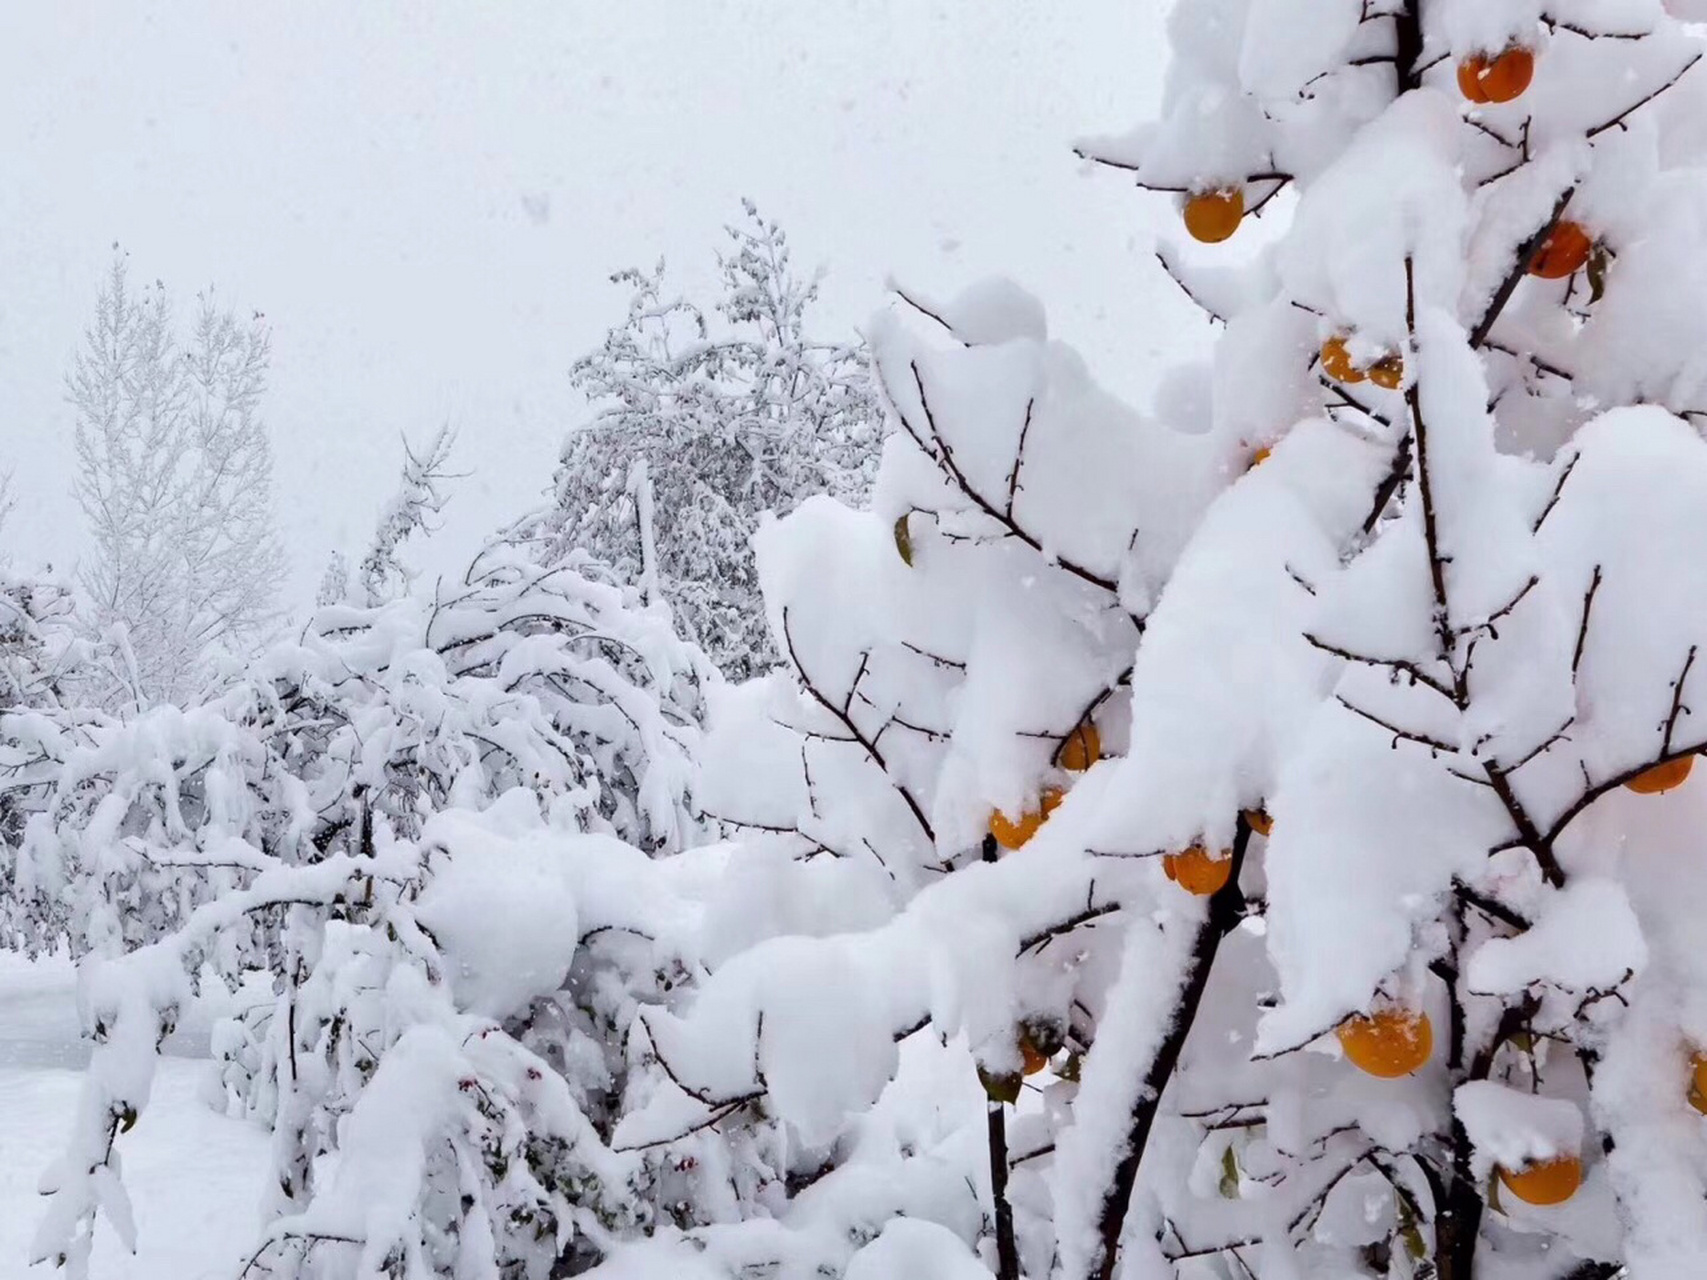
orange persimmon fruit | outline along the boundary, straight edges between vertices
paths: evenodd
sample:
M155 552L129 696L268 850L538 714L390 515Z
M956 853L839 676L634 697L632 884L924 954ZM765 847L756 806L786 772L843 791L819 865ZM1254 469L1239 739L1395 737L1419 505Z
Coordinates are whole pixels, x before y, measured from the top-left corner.
M1072 772L1082 772L1102 758L1100 737L1094 722L1088 719L1079 724L1063 741L1056 754L1056 763L1062 768Z
M1516 1172L1501 1166L1498 1171L1500 1182L1518 1199L1535 1206L1553 1206L1570 1199L1582 1182L1583 1173L1581 1159L1573 1154L1548 1160L1535 1162Z
M1544 279L1565 279L1587 264L1593 245L1592 240L1579 223L1561 220L1541 242L1531 259L1528 270L1531 274Z
M1626 788L1641 795L1659 794L1681 785L1689 775L1692 769L1694 756L1684 755L1664 762L1649 769L1625 783Z
M1229 881L1233 862L1231 851L1222 851L1218 856L1212 856L1198 843L1176 854L1166 854L1163 858L1163 868L1167 877L1192 894L1199 896L1211 896L1220 891Z
M1064 793L1058 786L1044 789L1037 808L1026 811L1016 819L998 811L992 812L989 824L990 833L1003 848L1016 851L1032 838L1048 816L1061 803Z
M1244 214L1244 195L1240 187L1195 193L1188 198L1183 208L1183 220L1188 233L1195 239L1204 243L1219 243L1229 238L1236 232Z
M1341 383L1354 384L1364 381L1368 375L1353 362L1344 336L1336 336L1325 341L1320 348L1320 359L1323 372L1329 377Z
M1392 1006L1349 1018L1338 1027L1337 1036L1347 1059L1365 1073L1383 1079L1392 1079L1412 1074L1426 1064L1432 1054L1433 1044L1432 1024L1425 1013Z
M1478 53L1464 59L1458 64L1457 75L1459 88L1466 99L1475 104L1499 104L1512 101L1524 93L1532 81L1534 69L1534 52L1520 46L1513 46L1496 55Z

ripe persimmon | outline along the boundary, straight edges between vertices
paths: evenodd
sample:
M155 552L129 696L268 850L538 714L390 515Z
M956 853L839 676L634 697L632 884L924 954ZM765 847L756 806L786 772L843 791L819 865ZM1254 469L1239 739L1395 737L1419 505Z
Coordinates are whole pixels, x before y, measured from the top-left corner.
M1021 847L1034 836L1046 818L1060 803L1064 794L1059 787L1050 787L1043 791L1037 808L1029 810L1014 820L998 810L992 813L989 824L990 833L1003 848L1015 850Z
M1532 1163L1516 1172L1501 1166L1498 1171L1500 1181L1515 1197L1531 1205L1542 1206L1557 1205L1571 1198L1581 1184L1583 1173L1580 1157L1569 1155Z
M1352 1016L1338 1027L1337 1036L1347 1059L1362 1071L1378 1078L1391 1079L1412 1074L1428 1062L1433 1050L1432 1025L1426 1013L1395 1007L1377 1009L1372 1014Z
M1531 259L1528 270L1531 274L1544 279L1564 279L1586 265L1594 243L1581 225L1570 221L1560 221L1541 242Z
M1095 723L1088 719L1079 724L1064 740L1057 752L1056 763L1062 768L1072 772L1082 772L1102 758L1100 738Z
M1707 1052L1696 1051L1692 1057L1690 1083L1686 1097L1691 1107L1707 1116Z
M1497 104L1509 102L1520 96L1530 86L1534 69L1534 55L1531 50L1518 46L1513 46L1496 55L1476 53L1458 63L1457 76L1461 92L1466 99L1477 104Z
M1390 390L1396 390L1402 385L1404 374L1404 366L1402 357L1396 354L1390 354L1372 363L1366 371L1369 381L1375 385Z
M1320 359L1323 372L1329 377L1341 383L1352 384L1360 383L1366 379L1367 374L1353 362L1344 336L1336 336L1325 341L1320 348Z
M1273 819L1264 808L1260 808L1243 811L1243 816L1247 824L1256 834L1267 837L1273 832Z
M1681 785L1689 775L1692 769L1694 756L1684 755L1664 762L1649 769L1628 781L1625 785L1631 791L1645 795L1659 794Z
M1033 1015L1022 1020L1016 1030L1016 1038L1023 1065L1023 1074L1030 1076L1042 1070L1065 1045L1065 1027L1060 1021L1047 1015Z
M1191 194L1184 205L1183 218L1188 233L1195 239L1204 243L1218 243L1229 238L1236 232L1244 214L1244 196L1241 188L1236 187Z
M1021 1034L1018 1045L1022 1060L1022 1075L1031 1076L1043 1070L1050 1063L1050 1056L1034 1043L1030 1036Z
M1190 847L1177 854L1166 854L1163 858L1163 868L1167 877L1192 894L1199 896L1211 896L1221 890L1229 881L1233 863L1231 851L1222 851L1218 856L1211 856L1200 843Z

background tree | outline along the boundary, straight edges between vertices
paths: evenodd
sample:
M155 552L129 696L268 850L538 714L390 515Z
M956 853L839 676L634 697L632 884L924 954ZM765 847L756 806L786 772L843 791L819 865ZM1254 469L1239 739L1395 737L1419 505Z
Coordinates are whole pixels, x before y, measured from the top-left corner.
M370 608L406 593L415 575L399 558L400 547L416 534L429 535L435 530L432 521L449 499L443 486L453 477L446 469L456 434L447 427L440 429L419 454L404 441L405 457L398 490L381 516L374 538L358 567L361 596Z
M764 628L749 544L763 512L787 512L808 494L830 492L857 502L869 486L879 432L879 416L858 347L816 339L808 327L818 285L797 275L783 231L747 204L745 224L728 229L731 248L719 257L723 293L710 315L688 299L667 297L662 263L651 273L630 269L612 278L632 289L627 319L608 333L602 347L578 360L571 375L595 409L592 419L569 434L557 472L553 502L538 531L549 557L570 546L583 547L634 583L647 573L641 501L633 485L635 462L644 462L653 495L656 578L687 635L703 645L726 674L738 679L765 669L777 659Z
M102 673L95 697L106 706L134 710L163 702L183 702L197 692L211 654L224 647L242 652L261 640L272 620L284 563L272 529L270 445L259 414L268 361L268 340L259 316L245 324L203 294L187 341L175 336L168 293L159 283L138 294L131 289L125 257L118 254L97 300L96 313L67 377L67 396L76 413L77 495L90 525L93 551L80 577Z
M585 552L545 567L503 540L483 551L458 584L365 606L324 607L295 642L271 646L219 697L189 710L166 706L96 728L65 754L13 860L12 896L35 923L33 947L68 944L79 957L94 1058L35 1251L84 1275L98 1214L126 1234L118 1145L147 1101L156 1052L203 978L266 974L273 992L216 1031L220 1103L269 1126L274 1136L265 1229L251 1275L545 1275L566 1255L593 1260L660 1210L657 1165L608 1145L630 1077L624 1045L638 996L664 1002L692 960L691 915L666 859L694 839L689 761L708 662L672 632L666 610L588 572Z

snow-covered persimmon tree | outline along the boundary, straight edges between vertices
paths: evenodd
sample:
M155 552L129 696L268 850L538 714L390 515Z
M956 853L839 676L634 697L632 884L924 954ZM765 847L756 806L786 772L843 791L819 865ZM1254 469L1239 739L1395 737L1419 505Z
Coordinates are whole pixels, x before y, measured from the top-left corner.
M1284 1243L1263 1232L1263 1255L1360 1243L1392 1266L1444 1276L1690 1274L1707 1258L1700 1129L1687 1082L1701 1036L1701 968L1684 942L1700 896L1689 854L1690 765L1707 732L1690 714L1702 695L1706 450L1697 430L1707 316L1696 265L1707 201L1699 37L1657 3L1607 6L1417 3L1343 7L1295 27L1275 8L1183 4L1173 17L1176 59L1162 122L1128 137L1085 144L1086 154L1181 196L1186 230L1211 243L1240 230L1239 212L1287 189L1283 232L1246 267L1205 271L1164 252L1185 289L1226 325L1216 353L1215 409L1265 398L1260 436L1282 481L1298 468L1293 420L1319 414L1393 459L1343 566L1323 577L1297 565L1310 645L1337 662L1331 696L1290 730L1270 794L1267 930L1280 1001L1260 1022L1258 1052L1288 1055L1332 1032L1349 1061L1377 1074L1417 1074L1376 1094L1355 1135L1333 1138L1347 1181L1391 1184L1357 1233L1337 1216L1330 1182ZM1174 1241L1175 1250L1220 1250L1241 1235ZM1272 1107L1241 1112L1274 1140ZM1303 1177L1294 1141L1282 1182Z
M1056 1249L1058 1163L1072 1148L1080 1073L1146 1033L1128 1015L1165 1027L1172 995L1156 975L1183 963L1204 923L1198 900L1226 878L1227 862L1181 839L1169 860L1133 857L1120 829L1096 827L1113 775L1098 759L1130 738L1127 705L1143 687L1180 700L1189 692L1151 684L1132 661L1149 644L1191 534L1254 454L1236 430L1185 431L1185 423L1140 416L1098 388L1073 352L1049 340L1041 307L1012 286L992 281L942 304L908 297L870 328L874 363L894 420L869 513L818 498L761 532L757 548L770 625L787 669L715 697L698 796L738 837L726 890L746 911L705 953L713 973L683 1016L661 1012L641 1020L672 1085L627 1119L618 1137L717 1127L731 1136L781 1123L792 1156L782 1196L745 1207L785 1229L688 1233L724 1270L771 1264L792 1278L859 1265L859 1246L898 1256L916 1245L915 1267L976 1243L1001 1275L1048 1274ZM1314 446L1334 467L1361 466L1373 485L1382 460L1360 441L1350 450L1324 433ZM1226 590L1263 589L1260 573L1213 559L1199 569ZM1257 808L1263 791L1250 785L1208 834L1231 846L1241 806ZM929 1218L941 1229L902 1243L884 1229L894 1216ZM1272 634L1232 614L1226 636L1261 653ZM1317 529L1310 512L1269 495L1285 519ZM1301 565L1325 573L1337 557L1307 545ZM1143 1009L1113 1002L1145 976ZM1085 1132L1099 1134L1108 1118L1106 1098Z
M1706 1258L1707 973L1691 940L1707 889L1693 846L1702 803L1689 778L1707 689L1707 404L1707 289L1699 251L1707 214L1700 37L1659 5L1357 4L1299 7L1184 0L1171 17L1175 58L1161 121L1082 152L1180 200L1186 232L1215 249L1162 248L1162 262L1222 329L1211 366L1159 378L1153 423L1114 406L1046 336L1036 307L996 289L878 323L871 342L894 422L870 515L814 500L759 539L769 624L789 671L719 699L702 800L746 839L733 860L760 912L684 1014L645 1021L687 1124L783 1123L815 1178L750 1239L781 1275L859 1266L862 1241L905 1272L894 1216L933 1218L1005 1276L1597 1277L1698 1275ZM930 1033L971 1049L992 1105L976 1144L961 1129L922 1146L881 1125L884 1110L935 1086L947 1115L967 1115ZM971 1179L982 1211L970 1227L944 1189ZM910 1265L947 1267L944 1236L925 1232Z

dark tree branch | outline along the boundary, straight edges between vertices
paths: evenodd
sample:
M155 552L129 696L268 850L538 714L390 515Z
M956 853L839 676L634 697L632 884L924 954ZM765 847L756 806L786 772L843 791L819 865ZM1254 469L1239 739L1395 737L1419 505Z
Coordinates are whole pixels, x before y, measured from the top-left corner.
M1421 72L1418 66L1424 47L1421 19L1418 0L1406 0L1394 14L1396 44L1394 60L1396 91L1400 95L1421 87Z
M1005 530L1051 562L1073 575L1114 595L1118 596L1118 584L1060 556L1051 557L1045 552L1041 541L1017 524L1011 515L1000 510L972 486L958 465L951 447L938 429L917 361L910 365L934 449L915 433L905 414L900 415L903 426L926 453L935 458L960 490L981 511Z
M1084 147L1075 147L1072 152L1081 159L1094 164L1134 174L1142 173L1142 165L1138 163L1119 161L1089 152ZM1138 179L1135 184L1143 189L1156 192L1178 194L1189 194L1189 188L1175 185L1161 185Z
M892 284L892 290L898 298L915 311L938 324L952 337L963 346L970 345L956 333L954 327L940 314L909 294L906 290L897 284Z
M1673 685L1673 693L1670 711L1665 724L1661 755L1670 756L1675 731L1680 715L1690 714L1689 708L1684 705L1682 700L1686 682L1697 652L1697 645L1691 645L1680 673Z
M1066 935L1083 926L1119 911L1122 905L1117 902L1109 902L1085 909L1066 919L1028 936L1021 940L1018 953L1022 956L1033 950L1040 950L1056 938Z
M1360 654L1332 644L1306 632L1303 637L1311 646L1330 654L1355 663L1383 668L1407 676L1413 683L1420 684L1449 699L1454 699L1454 690L1443 681L1427 673L1410 660L1369 656Z
M940 668L965 671L966 667L965 663L930 652L911 642L903 640L901 643L903 648L931 662Z
M1226 324L1227 318L1201 299L1182 278L1175 267L1161 250L1156 250L1155 257L1162 269L1192 303L1198 307L1211 322Z
M1569 716L1560 728L1513 764L1499 766L1501 772L1507 775L1513 774L1550 749L1559 742L1567 739L1569 729L1575 724L1575 715Z
M1462 634L1474 630L1485 629L1497 639L1497 634L1493 627L1494 623L1509 615L1516 607L1539 582L1539 577L1533 575L1509 602L1490 614L1483 622L1461 629Z
M1019 486L1020 473L1023 465L1027 440L1032 423L1035 406L1035 399L1028 399L1024 418L1007 484L1006 516L1011 522Z
M1412 433L1417 453L1417 474L1425 540L1436 612L1436 627L1442 659L1453 672L1454 701L1461 712L1469 710L1472 699L1469 681L1469 657L1461 668L1452 664L1456 638L1450 618L1450 605L1445 574L1446 557L1440 543L1434 490L1429 465L1427 424L1420 403L1420 379L1413 379L1405 393L1412 420ZM1481 763L1489 783L1503 805L1524 847L1530 850L1547 881L1555 887L1563 886L1566 877L1550 846L1514 792L1504 771L1493 761L1484 759ZM1414 262L1406 258L1406 317L1411 351L1416 351L1416 323ZM1555 209L1555 222L1571 192L1567 192Z
M1518 247L1516 259L1507 275L1495 292L1486 311L1471 333L1470 341L1472 348L1480 348L1486 341L1493 327L1519 284L1528 272L1530 264L1542 243L1557 225L1575 192L1575 187L1569 187L1559 197L1548 220Z
M986 1100L988 1153L994 1214L998 1263L996 1280L1020 1280L1020 1266L1011 1205L1006 1194L1010 1167L1005 1121L1005 1104L992 1097ZM981 849L983 862L992 863L998 859L995 838L986 836Z
M847 711L839 708L818 688L803 666L793 641L789 620L789 609L785 606L782 612L783 630L789 657L807 692L833 717L837 720L880 770L906 805L933 850L936 842L933 829L919 803L908 787L892 774L878 745L860 729Z
M1407 433L1400 441L1395 450L1392 464L1376 490L1369 513L1363 523L1362 530L1365 535L1371 533L1379 522L1389 504L1409 472L1411 464L1412 444L1411 436Z
M1455 880L1453 884L1454 892L1462 901L1490 918L1508 926L1518 932L1528 931L1532 923L1522 915L1491 896L1473 888L1461 880Z
M1682 756L1698 754L1707 749L1707 741L1701 741L1685 747L1672 750L1670 754L1642 762L1598 783L1590 783L1585 770L1585 790L1560 816L1553 824L1545 838L1549 844L1555 842L1574 819L1600 798L1657 767Z
M1626 41L1634 41L1648 38L1653 32L1617 32L1593 31L1574 23L1557 19L1544 13L1539 20L1551 30L1564 30L1590 40L1603 39Z
M1573 653L1572 668L1573 680L1577 674L1584 654L1589 627L1593 602L1602 580L1602 568L1598 563L1594 568L1590 584L1585 593L1578 634Z
M1453 755L1459 750L1453 745L1419 732L1404 729L1351 702L1341 695L1336 695L1336 701L1345 708L1394 735L1394 748L1400 740L1409 741L1425 747L1433 752Z
M1582 455L1578 453L1572 457L1563 469L1547 502L1532 525L1532 533L1538 533L1542 525L1558 503L1566 484Z
M1673 87L1702 59L1703 55L1698 50L1671 79L1644 96L1612 118L1590 129L1585 136L1590 140L1613 128L1625 129L1625 122L1629 116Z

